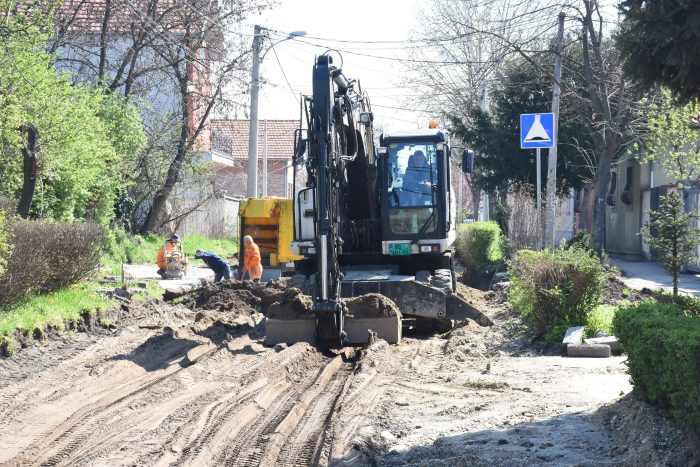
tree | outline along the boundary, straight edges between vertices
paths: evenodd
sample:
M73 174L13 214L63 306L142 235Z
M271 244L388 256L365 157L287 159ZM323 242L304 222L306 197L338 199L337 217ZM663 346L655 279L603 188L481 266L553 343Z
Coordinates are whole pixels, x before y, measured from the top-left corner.
M495 97L488 112L475 105L469 106L464 120L451 116L453 133L477 151L476 164L482 172L476 183L477 187L486 191L497 191L527 184L534 185L536 178L536 162L533 156L534 150L521 150L518 137L520 114L547 110L551 104L551 88L547 75L520 58L515 58L508 64L503 72L498 73L496 83L491 91ZM562 105L564 110L559 129L559 144L561 149L558 157L557 186L559 193L567 193L569 188L580 188L584 181L592 176L587 158L581 153L581 147L590 140L586 130L567 109L567 94ZM546 164L543 164L543 181L546 177ZM543 150L545 158L548 151Z
M97 4L74 0L58 13L56 39L51 47L60 52L59 65L76 70L81 81L101 84L133 101L137 97L142 104L149 142L132 168L130 197L135 200L134 212L141 214L133 219L135 229L143 232L155 230L167 222L166 207L178 184L190 179L196 169L199 153L208 150L208 121L212 113L228 106L243 107L251 52L248 35L240 31L244 21L249 15L259 12L269 3L265 0L229 0L214 2L207 0L110 0ZM223 100L224 88L231 98ZM97 36L89 33L98 30Z
M126 161L131 151L137 150L144 138L137 110L100 90L74 84L68 74L59 72L51 66L52 56L45 51L50 20L42 11L31 8L24 12L15 12L4 19L3 47L0 51L0 97L2 105L0 117L0 193L13 198L19 195L18 212L24 218L31 216L69 220L76 217L91 218L103 224L111 219L116 193L123 183ZM12 0L0 0L2 11L9 11L17 4ZM37 190L41 193L35 200Z
M669 91L664 91L655 99L646 99L642 101L641 115L646 123L646 132L642 137L643 148L640 152L644 160L654 161L660 165L668 175L681 182L690 182L700 179L700 128L693 125L692 121L700 115L700 104L692 103L680 106L675 103Z
M684 102L700 98L700 47L699 22L700 2L696 0L623 0L620 6L620 10L624 16L620 29L616 37L624 60L626 73L649 89L659 85L669 88L675 96Z
M489 83L498 67L488 70L484 69L485 64L503 63L505 59L518 56L540 71L544 71L551 81L551 44L546 40L555 36L558 13L563 9L567 15L566 43L563 60L562 94L571 93L568 109L562 106L560 111L576 114L578 123L584 126L589 136L578 152L589 159L594 187L593 238L596 251L602 253L604 247L605 217L606 212L605 195L608 188L612 163L629 150L635 130L634 109L639 96L621 72L621 60L608 37L609 27L598 0L579 0L565 4L547 1L531 3L514 0L495 0L484 3L476 0L434 0L435 5L445 5L454 28L445 27L439 39L445 46L437 50L451 55L450 61L444 58L417 65L427 77L433 78L432 68L440 68L441 74L450 76L450 83L456 83L455 91L445 87L445 92L461 96L478 94L470 84L474 82L470 75L476 70L482 75L481 83ZM430 23L430 36L440 29ZM464 110L454 109L453 115L463 116ZM480 47L488 37L489 48ZM474 51L481 52L480 56L474 56Z
M650 211L650 221L643 226L641 232L645 240L656 253L663 264L671 271L673 278L673 293L674 299L678 294L678 276L681 268L692 259L700 238L700 233L696 226L692 226L691 222L696 223L700 217L692 213L686 213L683 198L678 191L671 189L667 196L661 197L661 203L657 211Z

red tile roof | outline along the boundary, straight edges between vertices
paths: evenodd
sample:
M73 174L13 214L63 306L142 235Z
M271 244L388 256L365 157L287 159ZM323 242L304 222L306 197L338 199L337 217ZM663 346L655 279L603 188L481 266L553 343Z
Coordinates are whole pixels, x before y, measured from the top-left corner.
M278 158L291 159L294 148L294 132L299 126L299 120L260 120L258 127L258 156L262 157L265 150L265 136L267 132L267 154L269 158ZM237 158L248 158L249 120L233 120L213 119L211 123L211 131L212 149Z

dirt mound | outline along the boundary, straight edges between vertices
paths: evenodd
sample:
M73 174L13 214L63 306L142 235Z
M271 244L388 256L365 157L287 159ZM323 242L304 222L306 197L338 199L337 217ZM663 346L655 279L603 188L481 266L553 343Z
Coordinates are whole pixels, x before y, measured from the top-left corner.
M402 316L396 304L390 299L380 294L371 293L364 295L347 299L345 302L347 306L349 315L359 318L376 318Z
M617 277L613 275L610 275L604 287L605 290L601 299L601 303L611 305L617 305L621 300L626 300L637 303L644 300L648 300L652 298L653 293L647 289L640 291L629 288Z
M303 294L299 289L293 288L274 294L275 301L268 306L265 314L269 318L286 320L297 319L304 319L313 317L313 307L311 298ZM268 299L273 298L273 294L269 294Z
M242 314L252 314L260 310L261 306L261 299L254 294L253 286L242 282L234 281L228 282L216 284L208 284L203 287L194 290L177 299L176 302L181 303L191 309L201 309L208 310L229 311L234 310Z
M625 465L662 465L675 466L700 465L700 452L696 449L700 443L700 439L693 433L685 430L669 418L665 412L637 398L634 393L630 393L617 401L601 408L595 414L602 424L606 426L617 442L617 446L613 450L615 454L621 454L625 456Z

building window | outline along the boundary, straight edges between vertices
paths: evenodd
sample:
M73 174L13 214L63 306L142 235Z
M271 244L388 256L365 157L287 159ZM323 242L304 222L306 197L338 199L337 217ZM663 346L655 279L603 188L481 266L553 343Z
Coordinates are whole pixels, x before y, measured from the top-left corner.
M621 200L624 204L628 205L632 205L633 201L632 191L633 183L633 167L631 166L626 168L626 183L623 191L621 195Z

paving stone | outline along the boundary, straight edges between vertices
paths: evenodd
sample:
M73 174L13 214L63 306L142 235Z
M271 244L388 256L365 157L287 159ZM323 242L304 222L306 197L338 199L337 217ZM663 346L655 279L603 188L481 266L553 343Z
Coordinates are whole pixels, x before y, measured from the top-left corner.
M578 357L601 358L605 358L610 357L611 353L610 346L605 344L569 344L567 347L567 353L568 357Z

